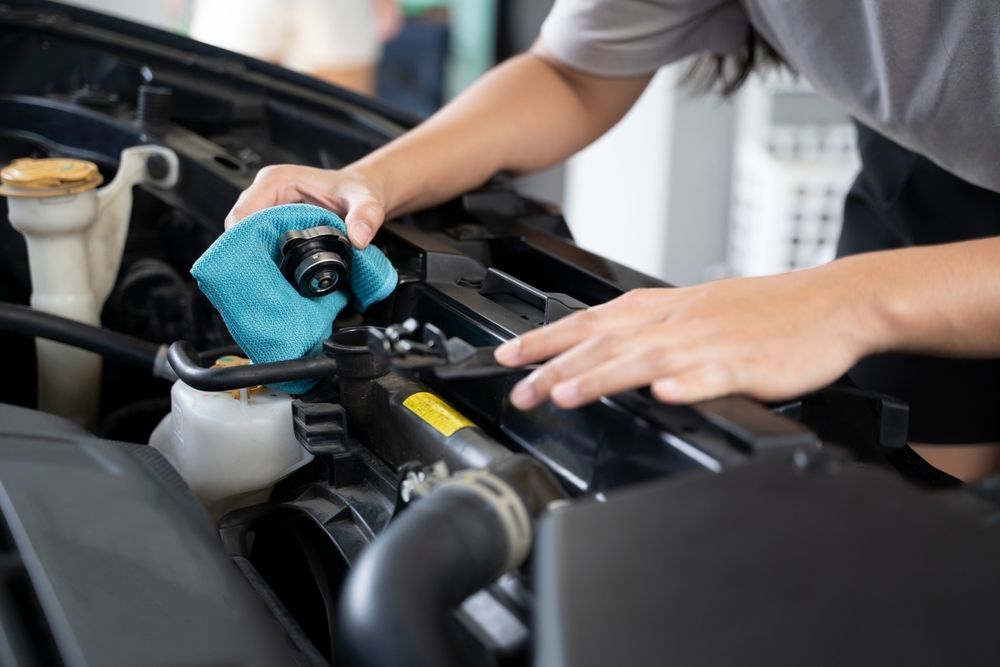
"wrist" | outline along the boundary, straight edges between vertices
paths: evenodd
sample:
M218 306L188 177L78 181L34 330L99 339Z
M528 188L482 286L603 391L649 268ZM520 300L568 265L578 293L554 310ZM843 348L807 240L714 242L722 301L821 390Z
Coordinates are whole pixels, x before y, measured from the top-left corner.
M897 350L905 347L905 333L911 329L914 313L913 304L904 282L899 280L895 274L892 253L887 251L855 255L839 259L827 265L829 269L838 273L837 279L846 289L843 296L851 315L846 319L856 339L860 357Z

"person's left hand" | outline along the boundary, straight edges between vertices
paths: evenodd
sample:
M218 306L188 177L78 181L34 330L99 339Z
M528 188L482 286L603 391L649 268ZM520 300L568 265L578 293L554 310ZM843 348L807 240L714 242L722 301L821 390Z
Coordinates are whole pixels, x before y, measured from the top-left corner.
M579 312L506 343L496 350L496 359L505 366L518 366L553 358L518 384L511 393L512 404L525 411L550 398L560 408L573 408L617 392L648 385L660 402L688 403L731 394L743 394L766 401L788 398L822 386L838 378L861 357L879 350L881 330L870 289L841 260L822 267L768 277L728 279L687 288L657 288L631 291L607 303Z

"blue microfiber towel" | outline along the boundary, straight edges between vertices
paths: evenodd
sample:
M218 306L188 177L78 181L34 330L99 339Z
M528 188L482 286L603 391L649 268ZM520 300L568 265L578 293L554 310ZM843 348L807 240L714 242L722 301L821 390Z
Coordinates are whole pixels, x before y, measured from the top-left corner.
M348 301L349 295L342 289L315 299L303 297L282 275L279 268L280 257L279 238L284 232L320 226L331 226L347 232L343 220L328 210L308 204L288 204L265 209L250 215L221 235L195 263L191 271L202 291L221 314L232 336L254 363L288 360L320 353L322 341L331 334L332 322ZM372 245L360 251L354 249L348 282L356 308L360 311L387 297L397 285L397 272L383 253ZM307 391L317 380L300 380L274 385L277 389L295 394Z

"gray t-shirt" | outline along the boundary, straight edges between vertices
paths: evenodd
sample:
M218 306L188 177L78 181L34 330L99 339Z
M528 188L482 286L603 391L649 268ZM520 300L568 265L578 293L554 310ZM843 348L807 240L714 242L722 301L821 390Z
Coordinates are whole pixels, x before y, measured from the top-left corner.
M663 65L699 52L734 53L741 47L750 24L810 83L862 122L973 184L1000 192L1000 0L558 0L542 28L542 41L555 57L580 70L604 77L627 77L650 73Z

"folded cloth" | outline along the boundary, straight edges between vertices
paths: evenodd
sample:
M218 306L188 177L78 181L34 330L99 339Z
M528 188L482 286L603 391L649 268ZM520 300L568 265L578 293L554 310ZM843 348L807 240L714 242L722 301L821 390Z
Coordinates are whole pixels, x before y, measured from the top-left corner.
M288 204L265 209L250 215L221 235L194 264L191 271L202 291L221 314L230 334L254 363L288 360L321 353L321 342L331 334L333 320L349 300L348 290L342 289L317 298L304 298L284 277L279 269L280 257L279 238L284 232L320 226L332 226L346 233L344 220L328 210L308 204ZM371 305L387 297L397 285L397 272L380 250L370 246L360 251L354 249L348 282L348 286L356 308L362 312ZM274 385L277 389L295 394L307 391L317 380L300 380Z

